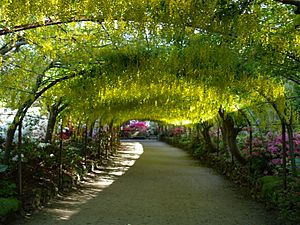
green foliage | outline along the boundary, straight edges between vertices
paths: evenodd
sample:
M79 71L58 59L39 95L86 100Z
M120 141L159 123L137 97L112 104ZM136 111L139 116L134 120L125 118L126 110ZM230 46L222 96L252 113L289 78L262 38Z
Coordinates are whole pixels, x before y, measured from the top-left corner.
M83 151L84 147L84 143L79 143L74 146L75 145L70 145L64 146L63 155L63 162L62 162L64 167L70 169L68 170L73 170L77 172L78 174L82 175L84 171L83 163L84 157L84 153Z
M0 7L0 104L26 113L27 108L33 104L44 106L62 97L68 106L61 115L72 119L74 123L78 122L83 123L101 118L103 124L111 122L121 123L130 119L144 119L155 120L173 124L194 124L218 118L218 108L222 105L228 113L238 114L238 109L247 109L254 118L250 121L264 127L270 126L274 119L265 101L276 104L281 115L287 110L287 99L293 97L289 113L290 121L295 122L294 110L298 110L299 86L286 85L286 80L300 84L299 72L300 52L299 47L300 39L297 20L290 7L274 1L166 1L155 0L151 1L94 1L90 0L56 1L28 1L2 0ZM45 168L58 166L59 149L55 146L41 146L26 140L23 149L25 163L31 162ZM65 167L82 171L83 144L76 146L64 142L63 163ZM193 156L200 158L208 152L203 141L192 137L182 136L177 138L168 136L169 141L189 150ZM263 192L266 196L275 191L280 182L269 178L263 178ZM267 156L252 159L252 165L260 174L268 165ZM245 120L239 117L234 124L245 125ZM5 194L14 186L4 185ZM0 172L6 170L5 165L0 165ZM96 156L97 150L87 149Z
M48 3L34 2L25 7L21 7L13 1L5 1L0 8L4 32L17 26L25 29L24 24L38 23L42 26L23 31L27 41L18 51L11 53L7 59L3 61L1 73L9 75L1 77L1 82L7 84L1 90L8 106L17 108L29 99L33 98L33 94L41 90L54 80L69 74L75 74L71 79L60 83L51 91L50 96L65 96L74 118L79 114L89 118L103 116L103 120L108 121L115 117L121 122L131 119L144 117L146 108L149 119L153 119L180 124L185 122L194 123L217 117L217 106L222 105L229 111L236 111L236 106L248 107L264 100L255 92L262 90L275 98L279 97L274 90L279 85L271 81L267 83L263 79L257 80L258 76L268 76L268 71L256 70L261 63L255 57L259 51L260 41L255 32L248 38L249 30L258 31L260 17L264 18L264 11L273 11L250 3L227 2L220 5L218 1L212 1L208 4L203 2L195 4L193 1L165 3L153 1L147 3L138 1L118 2L104 4L99 2L100 9L97 2L85 1L84 11L81 4L66 2L62 4L55 2ZM52 21L60 21L63 25L46 26ZM270 6L284 11L285 7L276 4ZM12 19L12 9L20 14ZM290 17L286 17L275 22L282 23ZM3 43L9 42L9 36L5 36ZM52 20L45 21L46 16ZM11 34L13 40L17 35Z
M8 165L6 165L0 164L0 173L4 172L8 169Z
M5 216L11 213L16 212L19 208L19 201L17 199L13 198L0 198L0 216Z
M57 146L48 144L46 143L39 143L33 140L29 139L23 139L24 143L22 146L21 151L25 158L22 160L27 162L32 160L37 161L38 161L43 164L43 163L52 164L55 162L55 157L52 156L57 154Z
M260 177L259 182L261 182L261 190L263 197L270 198L274 195L275 191L280 190L283 186L283 180L281 177L273 176L265 176L261 178Z
M195 140L190 148L190 150L192 154L192 156L196 158L200 158L204 156L208 153L208 149L207 149L205 144L204 141L199 140L197 141Z
M289 179L288 189L286 190L283 189L283 180L281 177L271 176L266 176L259 179L262 184L261 192L264 198L268 199L274 207L278 208L280 212L280 217L285 220L292 222L293 224L300 221L300 217L299 213L300 207L299 203L300 201L300 195L299 191L300 187L300 179Z
M183 136L171 137L165 136L161 136L161 140L165 141L170 144L184 149L190 153L194 158L201 158L205 156L208 152L209 150L207 149L205 144L203 140L191 136L181 135Z
M0 181L0 197L11 197L16 195L17 194L16 189L16 184L10 180L6 179L7 178L2 178Z
M284 191L282 190L277 193L277 198L274 205L278 206L280 210L280 217L286 220L292 221L292 222L296 224L300 221L300 214L299 216L300 206L299 204L300 200L300 195L295 192L296 186L294 188ZM299 190L299 185L297 186L298 190Z

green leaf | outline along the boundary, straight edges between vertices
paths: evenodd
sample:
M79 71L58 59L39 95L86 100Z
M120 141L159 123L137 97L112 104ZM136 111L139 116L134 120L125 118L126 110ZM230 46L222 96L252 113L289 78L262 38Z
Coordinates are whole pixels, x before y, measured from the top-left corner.
M0 164L0 172L4 172L8 169L8 165Z

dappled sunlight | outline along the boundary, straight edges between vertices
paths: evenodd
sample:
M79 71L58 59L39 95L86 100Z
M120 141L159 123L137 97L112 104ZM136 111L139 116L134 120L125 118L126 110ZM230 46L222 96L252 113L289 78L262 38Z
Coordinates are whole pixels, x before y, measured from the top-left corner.
M74 214L79 212L79 209L75 210L59 209L52 209L54 210L50 210L49 212L57 214L59 219L62 220L68 220L73 214L74 216Z
M123 142L119 151L117 155L111 158L112 163L108 166L103 166L99 167L95 170L87 174L83 181L81 181L80 186L76 191L71 194L67 196L60 196L46 208L44 213L46 213L57 220L68 220L74 215L80 212L80 209L83 208L85 203L94 198L101 192L112 184L130 168L143 153L143 148L141 144L137 142Z

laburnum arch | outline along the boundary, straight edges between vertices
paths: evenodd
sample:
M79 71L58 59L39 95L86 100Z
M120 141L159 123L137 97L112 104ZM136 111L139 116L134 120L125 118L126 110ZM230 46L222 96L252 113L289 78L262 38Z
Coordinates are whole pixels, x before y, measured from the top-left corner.
M0 7L1 79L1 103L18 111L15 118L8 130L6 144L6 162L8 159L14 134L30 106L38 101L43 104L53 105L63 102L72 118L87 118L91 121L100 117L106 122L113 120L122 122L132 118L145 118L179 124L184 122L195 123L212 120L218 116L220 108L228 113L266 101L276 101L284 98L283 68L272 67L272 63L288 60L288 65L292 67L297 63L299 52L289 44L299 37L291 34L291 41L282 41L279 37L297 21L291 9L275 1L260 2L247 0L233 1L214 0L209 2L193 0L185 1L163 1L159 0L143 1L93 1L89 0L81 1L31 1L27 0L19 1L3 0ZM299 83L299 77L293 73L285 73L285 78ZM279 13L270 18L269 11L276 9ZM268 30L267 23L276 25ZM284 46L291 51L285 51L280 46ZM279 40L283 43L275 44Z

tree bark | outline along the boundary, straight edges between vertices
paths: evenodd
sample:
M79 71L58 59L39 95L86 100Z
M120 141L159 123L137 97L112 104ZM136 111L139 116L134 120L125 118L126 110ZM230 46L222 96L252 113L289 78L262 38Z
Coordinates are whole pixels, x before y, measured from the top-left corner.
M4 156L3 161L5 165L9 165L10 159L10 155L13 148L13 145L14 137L17 127L20 126L28 110L35 100L36 99L29 99L19 108L11 124L9 125L6 137L5 148Z
M85 162L85 166L87 167L88 151L87 145L88 145L88 122L87 122L85 126L84 133L84 152L85 156L84 158Z
M93 134L96 121L95 119L91 124L90 127L88 137L93 138Z
M220 117L222 118L224 133L225 133L226 141L228 145L230 151L233 156L241 165L245 165L247 162L245 158L243 158L238 147L236 138L241 129L239 128L234 127L234 122L231 116L229 115L225 115L225 113L224 111L220 109L219 112Z
M61 97L58 102L55 103L50 106L47 107L48 109L49 114L47 126L46 132L45 139L44 141L47 143L52 143L52 139L55 126L57 118L57 117L61 111L62 112L67 106L67 104L63 104L62 101Z
M210 136L209 132L212 126L212 125L207 122L203 122L201 125L201 127L200 131L203 137L206 147L207 148L209 152L216 152L217 150L217 148L212 141L211 137Z
M58 114L54 113L50 111L49 114L47 126L46 131L45 140L43 140L47 143L52 143L52 139L55 126L57 117Z
M26 40L22 37L18 37L18 40L16 41L11 41L8 43L7 43L0 48L0 55L4 56L6 54L13 50L16 52L18 51L21 46L27 44Z
M18 191L20 199L22 199L22 188L23 190L22 183L22 155L21 151L22 143L22 121L20 121L20 123L18 127Z
M114 151L113 147L114 141L114 129L113 131L114 120L112 119L109 125L109 146L110 154Z
M100 161L101 159L101 158L103 147L102 149L103 145L103 126L100 125L101 120L99 121L98 136L98 142L97 157Z
M287 154L286 143L286 124L282 121L281 120L282 132L282 148L283 152L282 150L283 167L283 186L285 191L287 188L287 158L286 160L287 155L286 152Z
M59 151L59 185L60 189L62 186L63 180L62 182L63 172L62 158L63 144L63 119L61 119L60 130Z
M277 105L276 102L271 102L271 104L278 116L280 120L282 128L282 142L283 148L282 146L283 152L283 169L284 179L286 179L287 173L286 162L286 140L285 133L286 133L285 129L287 128L288 136L288 141L290 149L291 162L292 166L292 172L295 177L297 176L297 171L295 158L294 149L293 137L292 118L292 114L289 122L288 122L285 116L286 116L286 110L284 110L284 115L281 114L279 110ZM286 189L286 180L284 182L284 186Z
M33 29L37 28L42 27L57 25L68 23L76 22L91 21L98 22L102 22L103 20L98 18L88 17L82 16L78 18L71 18L64 20L55 20L47 19L41 22L38 22L30 24L24 24L13 27L9 29L8 28L4 28L0 29L0 36L8 34L22 31L27 30Z
M293 128L291 124L286 124L288 136L289 149L291 161L292 175L295 177L297 177L297 169L296 165L295 154L294 149L295 151L294 145L293 138L294 140L293 133Z
M248 124L249 128L249 152L250 156L252 155L253 145L253 130L251 122L248 117L246 113L242 110L239 110L239 111L245 118Z

